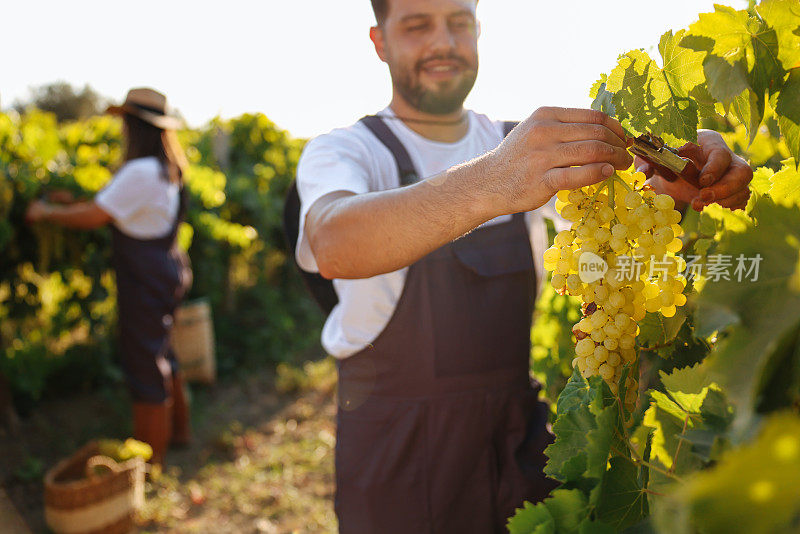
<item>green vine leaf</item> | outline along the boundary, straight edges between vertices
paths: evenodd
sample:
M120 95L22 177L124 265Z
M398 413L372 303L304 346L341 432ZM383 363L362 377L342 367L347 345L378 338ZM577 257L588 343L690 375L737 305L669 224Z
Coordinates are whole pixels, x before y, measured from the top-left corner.
M760 167L754 171L754 175L750 185L751 191L762 195L767 194L771 185L771 178L774 174L773 170L767 167Z
M597 510L597 516L599 520L614 527L617 532L636 524L645 518L649 513L648 501L645 493L638 480L638 470L636 466L630 459L621 457L612 457L610 461L610 467L603 477L601 495Z
M516 514L508 519L507 528L510 534L555 534L555 522L546 505L542 503L534 505L529 502L525 502L522 509L517 509Z
M769 180L770 185L769 194L772 199L783 205L791 205L800 206L800 174L794 161L791 159L783 162L784 166L779 172L773 174Z
M776 111L779 115L778 122L782 136L783 136L789 150L795 161L795 168L800 162L800 66L790 71L778 97L776 107Z
M564 482L577 482L583 479L595 479L599 481L605 469L618 418L619 408L615 405L605 406L600 378L594 377L591 389L576 370L559 400L558 407L558 416L552 427L557 439L544 450L549 459L545 467L545 473L552 478Z
M765 111L766 97L780 91L786 70L779 59L779 38L776 30L763 21L751 15L745 10L736 10L727 6L715 5L715 12L700 14L698 21L691 25L680 45L707 54L703 62L705 75L711 95L726 106L733 105L733 110L742 123L746 125L752 143Z
M508 521L508 529L510 534L578 534L591 531L582 530L585 519L589 512L588 504L584 495L580 490L557 489L552 492L550 497L535 505L526 502L522 510L518 510L517 514Z
M644 319L639 324L640 332L636 339L640 346L645 347L660 347L659 354L666 357L670 355L674 349L673 345L676 338L687 317L685 309L681 306L674 316L669 318L657 313L647 313ZM660 349L670 349L663 351Z
M697 141L696 131L698 122L698 107L696 102L686 96L683 86L676 83L676 79L680 79L680 59L676 59L670 67L673 69L669 77L643 50L633 50L622 56L608 78L606 90L614 93L613 102L617 117L625 128L637 135L647 132L663 137L669 144L680 145L687 141Z
M677 96L684 98L689 97L694 88L703 84L705 80L702 65L704 54L683 47L679 44L685 34L685 30L679 30L674 36L671 30L661 36L658 49L663 60L663 75L672 92Z
M729 210L722 208L705 210L716 220L723 223L717 253L729 255L733 258L760 258L758 278L753 282L753 272L749 279L738 280L734 277L706 283L697 297L699 315L710 307L723 309L730 315L738 318L738 323L719 343L708 359L712 378L722 386L736 406L745 414L753 408L763 371L768 366L778 342L787 330L800 327L800 287L797 283L800 278L800 207L778 205L765 196L756 205L753 212L757 217L757 224L747 222Z
M757 12L775 32L780 44L777 55L783 66L787 70L800 67L800 4L795 0L764 0L757 7Z
M686 485L675 490L670 496L672 512L678 515L689 515L698 529L704 532L738 532L759 533L788 532L787 525L795 524L800 511L800 501L796 498L800 491L800 419L794 414L784 413L771 416L754 443L724 455L716 466L699 473Z

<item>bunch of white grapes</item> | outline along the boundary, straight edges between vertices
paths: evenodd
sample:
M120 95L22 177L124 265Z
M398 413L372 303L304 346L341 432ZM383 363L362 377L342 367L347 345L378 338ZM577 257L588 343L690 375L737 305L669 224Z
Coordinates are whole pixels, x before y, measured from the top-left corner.
M619 394L619 383L625 364L631 364L625 387L624 403L629 412L633 411L638 398L638 365L636 338L639 332L638 322L649 312L671 317L676 313L676 308L686 303L684 292L686 278L681 275L686 266L683 259L674 255L682 249L681 213L674 209L674 201L669 195L657 194L644 184L646 177L641 173L619 172L600 184L569 191L558 191L556 207L562 217L571 222L571 228L556 234L555 244L544 253L544 267L552 272L551 284L561 293L581 297L583 317L572 329L576 339L574 364L584 377L601 376L615 395ZM604 260L608 270L598 279L588 283L587 260Z

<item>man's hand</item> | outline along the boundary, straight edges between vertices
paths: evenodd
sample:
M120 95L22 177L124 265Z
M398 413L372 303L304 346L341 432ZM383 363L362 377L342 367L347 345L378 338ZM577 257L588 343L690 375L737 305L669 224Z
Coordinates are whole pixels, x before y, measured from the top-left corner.
M393 271L409 265L430 252L497 216L533 210L547 203L558 190L576 188L602 181L618 169L628 169L633 160L627 151L624 131L617 121L598 111L581 109L541 108L522 123L495 149L479 157L408 187L356 195L348 192L332 193L316 201L309 210L305 222L305 230L320 273L327 278L365 278Z
M492 154L492 163L496 171L487 185L495 195L499 212L512 213L532 210L546 203L559 189L573 189L600 182L611 175L615 168L620 170L629 168L633 160L626 149L628 145L624 130L618 121L599 111L584 109L545 107L539 109L512 131L504 141Z
M656 192L668 194L674 198L679 207L689 204L697 211L714 202L731 209L742 209L746 206L750 193L748 185L753 176L753 171L745 160L732 152L718 133L711 130L699 130L698 135L698 145L688 143L677 150L681 156L691 159L700 170L699 179L702 188L698 189L683 180L669 181L654 172L653 166L637 156L635 163L637 170L645 173Z

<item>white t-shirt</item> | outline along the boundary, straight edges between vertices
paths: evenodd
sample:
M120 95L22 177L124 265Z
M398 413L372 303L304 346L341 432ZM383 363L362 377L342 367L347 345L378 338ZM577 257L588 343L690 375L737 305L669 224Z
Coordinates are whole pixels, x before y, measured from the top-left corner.
M108 185L96 194L94 202L110 215L118 229L130 237L141 239L151 239L165 236L171 229L179 210L179 185L168 181L162 174L162 168L158 159L152 156L130 160L122 166Z
M357 194L392 189L399 186L399 175L396 163L390 151L360 122L349 127L337 129L313 139L305 147L298 166L297 183L301 201L300 228L296 257L300 267L309 272L319 271L304 230L305 219L309 209L317 200L328 194L339 191L349 191ZM326 320L322 333L322 346L334 357L345 358L363 349L376 338L389 322L402 291L408 268L365 279L334 279L333 284L340 301ZM491 120L484 115L468 111L468 133L454 144L432 141L416 133L399 120L389 119L384 121L403 144L421 177L430 177L494 149L503 140L503 122ZM527 214L535 267L540 287L543 276L542 253L548 245L543 215L558 218L552 200L548 205ZM510 214L485 223L492 224L509 220ZM386 107L379 115L394 117L392 110Z

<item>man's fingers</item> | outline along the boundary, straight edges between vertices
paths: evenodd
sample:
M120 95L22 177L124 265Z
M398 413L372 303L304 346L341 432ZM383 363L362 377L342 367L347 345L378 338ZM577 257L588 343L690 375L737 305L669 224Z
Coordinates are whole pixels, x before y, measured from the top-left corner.
M748 185L752 178L752 171L749 166L735 163L728 168L728 172L724 174L724 176L711 186L702 188L700 194L705 194L708 200L712 201L716 199L724 199L744 190L748 190Z
M637 172L643 173L647 179L652 178L655 172L654 168L650 163L646 163L641 165L636 168Z
M560 123L553 123L558 125L558 137L561 142L568 142L588 140L598 140L622 148L627 148L625 140L618 137L619 136L606 126L598 124L570 123L566 124Z
M750 197L750 191L749 189L740 191L729 197L711 202L704 202L699 197L694 199L692 202L692 208L700 212L704 207L713 203L719 204L721 206L731 209L744 209Z
M593 163L610 163L617 169L624 170L631 166L633 159L626 149L599 141L578 141L559 144L553 167L563 167L585 165Z
M545 181L552 191L557 191L565 189L571 190L589 185L595 184L611 176L614 170L610 164L606 163L592 163L578 167L570 167L552 168L544 174Z
M648 179L652 178L655 169L649 162L638 156L634 157L634 165L637 172L642 172L646 177Z
M744 209L746 206L751 194L748 188L748 190L741 191L734 195L725 199L718 201L718 203L724 207L732 209Z
M713 147L708 153L705 165L700 170L699 181L702 186L707 187L716 182L720 179L731 164L732 160L731 153L726 147Z
M689 203L699 195L699 190L682 180L678 180L671 182L657 175L645 182L649 184L659 193L667 194L677 201Z
M626 135L624 130L619 122L602 112L590 109L551 107L542 107L534 112L533 118L537 120L552 120L564 123L580 123L604 125L608 128L624 141L626 140Z
M694 162L696 166L700 169L706 164L706 156L701 147L694 143L689 142L677 149L677 152L681 157L688 158Z

